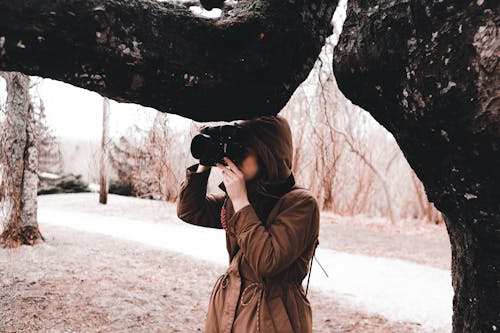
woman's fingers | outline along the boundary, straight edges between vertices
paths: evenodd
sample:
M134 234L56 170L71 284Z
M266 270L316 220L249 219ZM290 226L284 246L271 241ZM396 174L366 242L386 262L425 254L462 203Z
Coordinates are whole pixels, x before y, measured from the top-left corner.
M228 164L228 168L220 163L216 163L216 167L217 166L221 169L223 173L230 176L231 177L235 176L238 178L243 178L243 174L236 164L235 166L233 161L227 157L224 157L224 161Z
M216 163L216 165L220 170L221 168L222 174L231 179L237 176L234 174L232 169L229 169L225 166L220 163Z
M224 157L224 159L234 173L239 176L243 176L243 174L239 169L234 163L232 160L227 157Z

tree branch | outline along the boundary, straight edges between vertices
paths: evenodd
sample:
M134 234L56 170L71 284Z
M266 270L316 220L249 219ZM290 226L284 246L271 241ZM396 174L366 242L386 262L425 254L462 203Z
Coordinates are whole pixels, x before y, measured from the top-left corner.
M195 16L184 6L149 0L133 0L129 1L107 0L82 1L70 0L53 2L8 0L0 2L0 70L20 72L58 80L93 91L121 102L131 102L155 108L160 111L178 114L198 121L242 119L253 115L277 114L286 103L296 88L308 75L320 51L325 39L332 31L331 20L338 1L318 0L277 1L251 0L240 0L231 11L224 11L219 19L209 19Z

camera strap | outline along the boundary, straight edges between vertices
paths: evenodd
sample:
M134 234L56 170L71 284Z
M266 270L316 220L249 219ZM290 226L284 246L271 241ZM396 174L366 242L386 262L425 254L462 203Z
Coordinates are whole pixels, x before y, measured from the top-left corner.
M312 269L313 259L315 255L316 249L319 244L319 240L317 240L313 252L313 256L312 256L310 265L308 274L308 278L306 288L306 296L307 296L309 284L310 282L310 278Z
M307 284L306 289L306 293L305 291L306 296L307 296L309 284L310 282L310 278L312 270L312 265L314 260L316 260L318 264L323 271L327 277L329 277L327 273L316 257L315 254L317 248L319 244L319 240L316 240L316 244L314 249L312 258L311 259L311 263L309 269Z

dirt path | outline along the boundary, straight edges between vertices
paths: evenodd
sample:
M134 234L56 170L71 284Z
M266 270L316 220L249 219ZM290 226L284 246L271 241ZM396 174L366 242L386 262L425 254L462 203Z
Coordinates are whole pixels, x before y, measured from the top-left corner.
M438 268L450 270L451 266L451 250L445 225L425 225L414 223L402 223L396 226L390 226L375 218L347 217L341 217L325 212L321 212L321 220L320 239L321 247L343 252L402 259ZM99 214L105 216L125 217L159 223L170 223L176 215L175 204L152 200L139 200L135 198L111 195L106 206L96 204L99 195L95 193L79 193L77 194L60 194L39 196L40 205L46 208Z
M0 332L198 332L202 331L208 299L214 282L224 270L223 266L212 265L179 254L157 249L138 243L120 240L107 236L75 231L71 229L43 224L42 228L46 243L33 247L24 246L17 249L0 249ZM335 294L330 299L315 291L309 293L313 309L314 332L424 332L418 324L390 322L381 317L361 313L335 301Z

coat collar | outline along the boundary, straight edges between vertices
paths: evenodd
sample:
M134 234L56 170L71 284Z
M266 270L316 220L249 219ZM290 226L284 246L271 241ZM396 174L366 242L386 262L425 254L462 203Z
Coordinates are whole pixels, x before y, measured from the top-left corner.
M295 185L295 181L293 173L291 172L289 176L285 181L278 183L269 183L265 185L264 185L267 190L269 194L271 194L275 196L281 196L286 193ZM223 182L222 182L217 186L227 194L227 191L225 186Z

